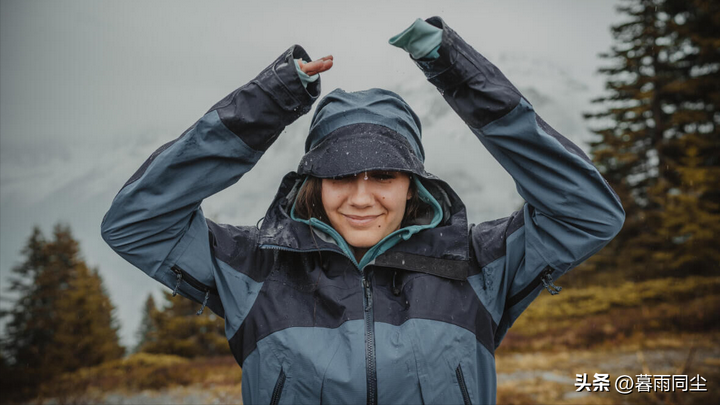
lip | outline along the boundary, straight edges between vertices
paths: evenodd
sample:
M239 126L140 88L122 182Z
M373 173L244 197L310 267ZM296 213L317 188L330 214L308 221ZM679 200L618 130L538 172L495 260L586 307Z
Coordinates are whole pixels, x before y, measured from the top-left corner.
M363 226L367 225L371 223L381 215L369 216L364 216L344 215L343 213L343 215L351 225L358 226Z

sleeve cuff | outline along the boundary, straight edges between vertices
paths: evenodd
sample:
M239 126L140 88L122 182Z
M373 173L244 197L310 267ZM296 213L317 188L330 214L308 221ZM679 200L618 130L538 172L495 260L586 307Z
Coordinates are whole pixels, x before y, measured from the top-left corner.
M487 73L483 67L486 63L470 59L477 53L453 30L439 17L431 17L424 22L439 30L441 34L441 42L436 51L438 55L436 59L420 58L412 58L418 67L423 71L428 81L437 87L441 92L458 86L479 74Z
M305 84L301 80L296 67L295 59L311 60L309 56L301 46L293 45L272 64L253 80L284 110L294 112L296 116L292 117L292 120L309 111L314 101L320 96L320 82L319 78Z
M299 65L298 59L294 59L296 70L303 86L304 86L306 89L308 84L314 82L319 78L319 74L316 74L311 76L302 71Z
M415 59L435 59L439 56L438 52L442 39L442 29L436 27L418 18L412 25L402 32L390 38L389 43L394 46L401 48L408 52Z

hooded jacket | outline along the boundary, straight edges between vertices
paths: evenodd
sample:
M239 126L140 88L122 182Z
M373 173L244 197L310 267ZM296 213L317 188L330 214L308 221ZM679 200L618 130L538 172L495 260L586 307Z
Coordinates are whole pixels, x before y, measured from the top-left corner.
M436 16L426 21L442 30L442 41L434 61L413 60L480 141L512 177L526 205L508 217L477 224L468 224L464 203L447 183L429 174L418 180L434 213L431 227L420 223L417 232L400 232L396 242L359 264L327 230L292 218L293 203L305 176L293 171L284 177L260 227L222 225L206 219L200 206L202 200L232 185L250 170L285 127L307 112L320 93L320 79L303 86L294 66L294 58L311 59L300 46L292 46L254 79L220 101L180 137L158 148L119 191L102 223L102 237L121 256L159 282L224 317L230 349L243 369L242 391L244 403L412 403L475 404L495 402L496 384L494 353L510 326L543 288L555 294L554 280L598 251L618 233L625 219L621 202L582 150L545 123L504 75Z

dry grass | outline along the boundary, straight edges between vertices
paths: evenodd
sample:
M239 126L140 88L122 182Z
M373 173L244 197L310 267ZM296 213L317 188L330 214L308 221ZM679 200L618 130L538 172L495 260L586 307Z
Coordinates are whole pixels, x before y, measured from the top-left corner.
M51 382L42 386L36 402L43 402L45 398L52 398L61 403L99 403L104 395L109 392L126 394L149 390L153 391L180 386L194 386L207 390L216 390L221 397L226 392L234 393L240 389L242 372L235 361L231 356L204 358L190 360L177 356L140 353L126 358L106 363L96 367L82 369L72 373L65 374Z
M500 351L496 354L498 378L498 404L652 404L699 404L720 403L720 391L715 388L720 380L720 348L716 334L687 334L680 337L665 336L656 340L648 340L641 345L635 344L610 348L596 348L592 350L568 350L557 352L545 352L527 353ZM575 375L587 373L588 381L592 381L595 373L608 373L612 384L618 376L627 375L635 378L639 374L659 375L664 374L688 375L689 378L698 374L707 379L708 392L646 393L633 392L627 395L620 395L611 385L610 392L576 392Z
M720 331L720 277L690 277L685 279L660 279L637 283L627 282L616 287L593 287L581 289L566 289L556 296L542 294L520 317L503 341L501 348L511 351L526 351L600 348L631 344L665 335L676 336L685 333L704 333Z

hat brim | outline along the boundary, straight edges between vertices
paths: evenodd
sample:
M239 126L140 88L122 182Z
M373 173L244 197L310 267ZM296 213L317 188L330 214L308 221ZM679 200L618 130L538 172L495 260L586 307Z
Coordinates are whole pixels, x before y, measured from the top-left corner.
M339 128L327 136L317 145L303 156L298 167L298 173L302 175L310 175L320 178L328 178L339 177L369 171L381 170L413 173L423 177L427 177L423 163L416 155L405 137L388 128L376 125L364 125L360 124Z

